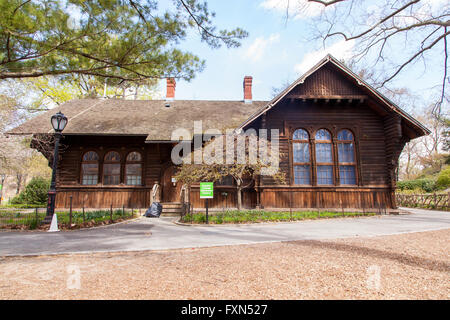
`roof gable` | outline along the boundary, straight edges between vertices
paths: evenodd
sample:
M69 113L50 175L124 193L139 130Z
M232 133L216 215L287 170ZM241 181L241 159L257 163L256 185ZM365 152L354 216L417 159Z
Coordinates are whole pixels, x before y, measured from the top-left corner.
M388 113L397 113L404 119L406 124L412 127L418 136L429 134L431 132L420 123L383 95L360 78L354 73L331 55L327 56L290 85L267 104L261 108L246 120L239 128L243 128L255 120L264 113L276 106L282 99L286 98L309 99L331 98L340 99L361 99L369 97L384 109ZM375 103L372 103L371 107L375 107Z
M337 72L328 64L326 64L308 77L306 78L304 82L297 85L285 96L288 97L296 97L300 96L313 97L342 96L350 96L365 95L364 91L362 90L348 79L341 74Z

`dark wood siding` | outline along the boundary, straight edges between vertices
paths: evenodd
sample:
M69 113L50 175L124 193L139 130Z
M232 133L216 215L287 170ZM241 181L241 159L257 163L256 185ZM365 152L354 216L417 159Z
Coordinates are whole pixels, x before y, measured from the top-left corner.
M360 169L362 186L388 186L384 126L383 119L363 103L327 103L320 101L314 103L311 99L304 102L300 100L285 100L273 109L267 112L267 129L279 129L281 133L285 125L286 135L280 138L280 152L286 155L280 160L280 167L286 174L288 181L292 180L289 162L291 133L297 128L305 128L312 136L318 129L327 128L335 138L340 129L349 129L355 134L355 142L359 149L357 162ZM263 185L273 185L277 183L271 178L263 177Z
M212 208L237 208L237 198L236 189L233 187L214 187L214 198L208 200L208 206ZM256 194L255 190L251 189L244 189L242 198L243 208L250 209L255 208L256 204ZM190 195L191 202L194 208L205 208L205 199L200 199L199 194L199 188L194 186L191 190L191 197Z
M280 168L286 174L286 186L280 186L272 177L262 177L260 188L260 205L266 208L364 208L395 207L393 196L393 171L397 166L396 160L403 146L400 141L398 121L379 106L353 81L336 71L335 67L325 66L310 76L290 92L275 106L260 117L261 121L251 124L269 129L278 129L280 133ZM316 186L314 182L316 178L312 169L312 186L294 186L292 166L291 135L296 128L304 128L311 136L311 157L314 158L314 135L317 130L324 128L330 131L334 142L339 130L348 129L353 132L355 139L355 154L357 166L357 185L352 187L340 186L337 178L338 169L334 167L334 186ZM334 149L334 158L338 157L335 144Z
M273 188L268 187L263 189L261 196L261 203L263 207L267 209L274 208L295 208L293 209L304 208L310 209L319 208L326 208L338 210L343 208L364 209L392 208L393 204L389 189L375 188L341 189L333 188L301 188L291 187L281 188L283 187Z
M74 207L82 207L105 208L110 206L119 207L124 205L128 207L149 207L149 193L155 181L160 179L162 170L169 164L170 158L171 144L145 144L145 137L134 137L66 136L63 142L63 152L58 166L57 183L57 207L68 207L71 195ZM121 184L116 186L107 186L102 184L102 160L99 166L99 183L94 186L86 186L80 184L81 162L83 154L91 150L97 152L101 160L107 152L113 150L119 152L122 164L121 175ZM132 151L137 151L141 153L143 158L142 179L142 186L128 186L123 183L125 178L124 166L127 154Z

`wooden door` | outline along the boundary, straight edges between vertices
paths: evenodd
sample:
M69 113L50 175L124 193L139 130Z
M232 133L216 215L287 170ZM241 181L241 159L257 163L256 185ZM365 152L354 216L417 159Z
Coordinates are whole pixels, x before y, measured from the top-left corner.
M170 166L164 171L162 185L162 202L180 202L180 198L181 184L179 183L175 183L175 186L172 180L172 178L175 174L175 168L174 166Z

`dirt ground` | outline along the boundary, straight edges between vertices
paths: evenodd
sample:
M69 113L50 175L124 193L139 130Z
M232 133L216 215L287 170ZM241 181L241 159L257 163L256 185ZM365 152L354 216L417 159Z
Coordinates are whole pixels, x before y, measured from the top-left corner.
M368 238L358 238L323 241L305 241L149 252L79 255L71 255L13 258L0 258L0 299L450 299L450 229L445 230Z

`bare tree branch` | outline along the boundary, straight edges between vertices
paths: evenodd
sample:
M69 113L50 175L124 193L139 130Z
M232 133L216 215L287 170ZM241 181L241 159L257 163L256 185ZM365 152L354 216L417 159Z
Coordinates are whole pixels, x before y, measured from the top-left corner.
M321 4L325 6L326 7L337 3L340 2L347 1L345 0L332 0L328 1L324 0L308 0L309 2L313 2Z
M450 34L450 32L446 32L435 40L428 46L424 48L415 54L405 62L395 71L393 75L392 75L382 82L381 86L384 86L387 82L391 81L394 77L398 75L403 68L410 63L420 55L422 54L433 47L441 40L446 38L446 36Z
M444 53L445 57L444 62L444 75L442 83L442 88L440 101L436 104L431 113L437 117L439 117L441 110L442 103L444 102L445 92L446 83L447 79L448 56L447 45L447 39L445 35L444 40ZM446 34L447 32L447 27L444 28L445 32Z
M375 29L375 28L393 17L407 8L415 3L419 2L421 0L413 0L402 7L383 18L376 23L376 24L362 32L354 36L348 36L344 33L343 32L339 32L331 33L326 35L326 38L331 37L335 35L339 35L343 36L346 41L353 40L361 37L369 33ZM313 0L308 0L311 1L315 1Z
M311 40L322 39L325 48L326 41L335 36L342 37L346 41L355 41L352 52L352 60L359 64L363 60L365 64L370 63L374 66L380 64L376 71L377 75L373 77L373 85L378 88L383 87L401 73L407 65L414 65L420 60L424 62L424 69L428 61L436 61L436 57L441 57L444 79L439 81L440 95L434 111L438 116L441 111L441 106L446 100L446 95L448 76L448 66L447 29L450 25L450 4L437 5L428 1L416 0L380 1L375 8L369 8L369 1L363 4L359 1L349 0L328 1L324 0L306 0L307 2L320 4L325 8L319 16L313 18L313 27L318 31L318 35ZM436 52L438 45L443 42L444 51L442 55ZM404 47L400 49L401 41L404 41ZM301 10L307 10L300 5ZM303 4L303 0L296 0ZM399 49L405 51L400 54Z

